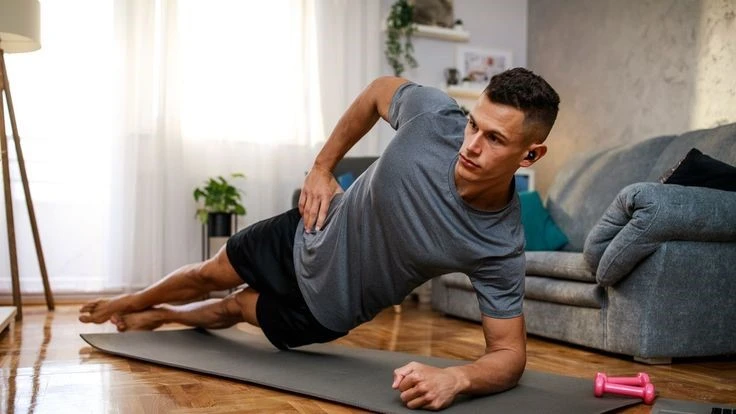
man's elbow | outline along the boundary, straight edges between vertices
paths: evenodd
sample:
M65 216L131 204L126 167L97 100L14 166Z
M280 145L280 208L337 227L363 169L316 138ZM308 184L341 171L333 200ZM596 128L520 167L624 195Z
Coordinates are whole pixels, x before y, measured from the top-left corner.
M520 380L525 370L526 364L526 352L525 351L512 351L507 367L506 374L502 381L503 385L502 386L504 391L512 388L516 386Z
M512 387L516 386L521 378L525 370L526 364L526 354L525 350L520 352L519 352L512 367L511 371L511 375L510 382Z
M372 81L366 89L365 94L382 118L388 122L388 111L394 95L400 86L409 81L404 78L393 76L382 76Z

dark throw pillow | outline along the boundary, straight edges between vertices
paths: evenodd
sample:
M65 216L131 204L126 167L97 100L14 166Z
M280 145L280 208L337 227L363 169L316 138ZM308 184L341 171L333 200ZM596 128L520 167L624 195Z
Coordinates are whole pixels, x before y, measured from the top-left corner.
M687 154L678 164L660 179L660 182L667 184L676 184L686 186L697 186L729 191L736 191L736 167L730 165L704 154L693 147Z
M565 235L554 222L548 212L543 205L539 194L535 191L519 193L521 208L521 219L525 234L526 240L526 251L550 251L559 250L567 244L568 240Z

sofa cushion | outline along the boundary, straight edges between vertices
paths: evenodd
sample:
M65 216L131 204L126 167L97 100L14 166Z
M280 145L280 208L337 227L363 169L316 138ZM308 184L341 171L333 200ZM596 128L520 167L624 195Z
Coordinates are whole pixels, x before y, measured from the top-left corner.
M575 306L595 308L602 308L604 301L604 288L594 283L589 283L573 281L569 281L545 277L527 276L525 282L525 297L529 299Z
M521 207L521 219L525 235L526 245L526 251L543 251L558 250L567 244L568 240L565 235L554 222L543 205L538 192L534 191L520 192L519 196Z
M548 302L577 306L596 308L602 308L604 289L594 283L564 280L552 278L533 276L527 276L525 279L525 297L531 299ZM440 277L440 283L444 284L447 289L454 289L468 291L473 291L472 285L469 279L465 274L459 273L450 273Z
M526 252L526 275L544 276L555 278L581 281L594 283L596 281L595 270L585 261L582 253L568 252Z
M661 182L667 184L676 184L686 186L695 186L711 188L729 191L736 191L736 168L728 164L712 158L693 147L680 162L662 177Z
M472 291L473 287L471 282L468 276L462 273L451 273L440 276L440 282L444 284L449 288L454 288L467 290Z

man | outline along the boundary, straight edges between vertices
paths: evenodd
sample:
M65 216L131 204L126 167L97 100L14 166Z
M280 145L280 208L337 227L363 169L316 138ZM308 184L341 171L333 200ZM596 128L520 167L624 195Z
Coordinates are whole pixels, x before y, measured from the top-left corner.
M437 89L423 87L396 77L379 78L370 84L349 107L322 148L304 182L299 208L253 225L235 234L215 257L205 262L182 267L144 291L89 303L80 308L82 322L114 322L119 330L152 329L169 322L209 328L224 328L242 321L261 327L269 340L281 349L336 339L374 316L384 308L399 303L409 292L430 278L455 271L469 275L479 299L486 349L484 356L467 365L441 369L413 362L395 370L393 385L408 408L440 409L450 405L459 393L484 394L502 391L515 386L526 364L525 331L522 308L525 267L519 202L512 179L517 168L530 166L546 154L544 142L556 118L559 101L557 93L540 77L520 67L494 76L467 119L454 101ZM331 172L339 160L381 117L396 129L396 134L382 156L343 194ZM248 287L225 298L174 306L159 304L196 299L209 291L235 288L246 282Z

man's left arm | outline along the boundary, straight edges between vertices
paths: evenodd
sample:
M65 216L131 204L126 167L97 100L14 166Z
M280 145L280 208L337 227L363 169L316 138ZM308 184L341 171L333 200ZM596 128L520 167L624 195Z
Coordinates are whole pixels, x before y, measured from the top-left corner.
M408 364L394 371L394 379L392 387L401 391L401 398L408 408L420 408L436 410L449 406L458 394L489 394L503 391L515 386L523 373L526 363L526 334L523 316L507 319L498 319L483 315L482 323L486 346L484 355L474 362L466 365L451 367L442 369L414 362Z

